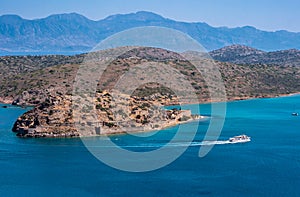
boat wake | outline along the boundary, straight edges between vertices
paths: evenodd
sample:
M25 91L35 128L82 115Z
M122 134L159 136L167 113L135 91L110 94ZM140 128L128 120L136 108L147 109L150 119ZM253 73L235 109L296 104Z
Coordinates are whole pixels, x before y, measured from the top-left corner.
M136 144L131 144L117 143L121 141L120 140L119 138L115 138L111 140L118 146L122 148L152 148L171 147L186 147L205 146L218 145L233 144L251 142L250 137L249 137L245 135L238 135L240 136L235 136L227 140L207 141L203 141L183 142L173 142L167 143L169 142L164 142L164 143L160 141L154 142L156 141L142 143ZM91 146L88 147L102 147L106 148L115 147L115 144L114 146L108 145L104 145L105 143L101 146L101 142L98 141L99 145Z
M205 146L218 145L231 144L244 143L252 141L250 140L252 139L248 136L244 134L242 135L236 136L229 138L229 140L210 141L193 142L189 143L185 142L187 143L182 142L178 143L169 143L162 145L161 143L159 147L166 146L172 147L185 146L185 147L190 146Z
M168 146L175 146L173 147L180 146L203 146L220 145L231 144L244 143L248 142L251 140L247 141L239 142L238 141L234 142L232 142L229 140L220 140L216 141L204 141L198 142L184 143L180 142L182 143L170 143L165 145Z
M240 141L236 141L225 140L221 141L205 141L197 143L196 144L195 142L195 146L210 145L217 145L232 144L243 143L250 142L250 140ZM193 141L191 145L192 146L194 145Z
M226 140L210 141L202 141L198 142L196 141L189 143L191 142L182 142L164 143L149 143L134 145L119 145L120 147L125 148L151 148L170 147L188 147L203 146L220 145L231 144L244 143L252 141L250 139L246 139L244 140L234 141L230 140ZM106 146L104 147L108 147L110 146Z

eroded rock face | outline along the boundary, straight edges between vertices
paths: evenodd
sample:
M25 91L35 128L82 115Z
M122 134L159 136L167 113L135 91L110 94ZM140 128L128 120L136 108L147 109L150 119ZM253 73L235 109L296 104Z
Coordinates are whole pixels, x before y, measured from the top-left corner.
M75 137L80 135L74 127L72 120L71 101L70 96L64 95L58 92L54 93L50 93L49 93L43 102L37 105L31 110L20 116L14 124L12 131L17 133L18 136L25 137Z

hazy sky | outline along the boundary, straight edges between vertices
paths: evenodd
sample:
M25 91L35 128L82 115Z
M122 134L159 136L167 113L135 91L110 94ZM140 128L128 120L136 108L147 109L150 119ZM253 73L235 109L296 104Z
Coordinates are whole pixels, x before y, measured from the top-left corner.
M113 14L122 13L129 13L143 10L157 13L165 17L181 21L198 22L205 22L213 26L225 26L232 27L250 25L260 29L273 31L283 29L296 32L300 32L300 0L205 0L207 1L199 0L47 0L0 0L0 15L7 14L16 14L29 19L45 17L52 14L75 12L82 14L91 19L98 20Z

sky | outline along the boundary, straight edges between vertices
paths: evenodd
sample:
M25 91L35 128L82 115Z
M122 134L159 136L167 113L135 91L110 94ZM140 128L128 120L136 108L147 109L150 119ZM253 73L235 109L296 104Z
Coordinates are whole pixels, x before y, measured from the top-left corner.
M281 30L286 30L294 32L300 32L300 0L209 0L122 0L35 0L0 0L0 15L9 14L17 14L24 18L29 19L42 18L54 14L75 12L83 15L92 20L100 20L110 15L117 14L133 13L139 11L150 11L171 19L188 22L205 22L212 26L219 27L219 26L236 27L250 25L262 30L272 31Z

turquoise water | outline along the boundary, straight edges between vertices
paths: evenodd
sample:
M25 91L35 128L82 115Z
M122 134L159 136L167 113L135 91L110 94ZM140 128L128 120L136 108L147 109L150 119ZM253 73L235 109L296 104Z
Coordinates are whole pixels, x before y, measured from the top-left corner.
M225 140L233 136L245 133L253 138L251 142L242 144L232 144L216 145L206 157L199 159L198 154L200 146L189 147L185 153L174 162L158 170L144 173L133 173L120 171L107 166L92 156L84 146L80 139L19 139L10 130L15 119L27 110L19 108L0 108L0 196L41 196L64 195L87 196L201 196L300 196L300 117L290 116L295 106L300 109L300 96L287 97L267 99L259 99L227 103L228 108L226 121L219 140ZM175 135L177 126L157 133L150 137L139 138L127 135L113 136L112 139L120 145L139 152L152 150L169 141ZM199 129L195 138L196 143L202 140L209 122L209 121L199 123ZM201 113L210 115L210 105L200 105ZM187 131L194 124L199 122L192 122L184 126ZM199 107L192 104L192 108Z

